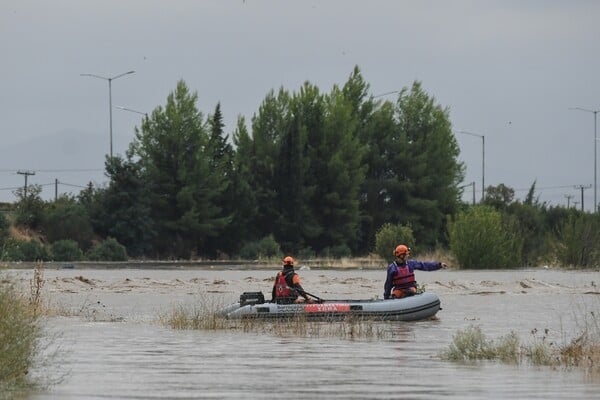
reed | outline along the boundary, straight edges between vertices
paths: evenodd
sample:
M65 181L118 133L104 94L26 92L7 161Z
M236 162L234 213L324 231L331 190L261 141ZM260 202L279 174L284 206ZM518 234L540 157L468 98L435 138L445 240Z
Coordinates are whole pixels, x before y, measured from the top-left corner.
M464 330L458 331L453 337L453 341L446 350L440 353L440 358L452 361L487 360L496 360L509 363L520 363L527 362L535 366L570 367L580 368L594 375L600 374L600 324L596 313L593 311L585 315L585 325L581 326L581 331L574 339L567 341L562 345L548 339L549 330L545 329L541 332L536 329L531 330L532 337L530 342L522 345L517 335L513 332L500 338L497 342L487 339L479 326L471 326Z
M43 269L43 264L39 263L34 269L34 273L33 277L30 281L30 287L29 304L35 316L39 315L42 311L42 290L44 286L45 282L44 274Z
M2 392L10 397L17 391L23 390L33 386L35 382L29 379L29 370L34 365L39 349L39 343L42 332L36 308L20 293L16 289L9 279L3 279L0 285L0 385Z
M202 296L199 301L191 305L181 304L175 306L175 308L159 314L158 320L160 324L176 329L189 329L214 330L225 329L228 321L217 312L223 306L219 301Z
M370 318L354 317L348 317L343 319L319 320L308 320L304 314L299 314L288 318L280 318L269 320L257 318L245 318L238 321L229 321L229 329L238 327L244 332L271 334L282 337L290 337L288 336L314 338L333 337L351 340L390 339L394 337L398 334L397 327L388 322L380 321L376 321Z
M250 333L269 334L284 337L290 336L303 337L336 337L353 340L358 339L381 339L395 337L398 333L397 327L388 322L376 321L370 318L348 316L343 319L317 320L307 319L305 314L299 314L284 318L271 319L255 318L244 318L237 320L229 320L218 313L222 306L216 302L207 301L188 305L179 304L169 311L159 314L158 323L176 329L218 330L235 331Z

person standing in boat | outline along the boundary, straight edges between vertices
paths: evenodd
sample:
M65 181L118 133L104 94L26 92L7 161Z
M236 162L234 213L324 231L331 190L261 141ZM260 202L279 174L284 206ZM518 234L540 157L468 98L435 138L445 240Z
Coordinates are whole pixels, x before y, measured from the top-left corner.
M384 286L384 299L397 299L415 295L417 291L417 283L414 274L414 270L432 271L447 267L446 263L440 262L409 260L410 250L406 245L400 244L395 248L394 253L396 260L389 265L387 269L387 277Z
M276 276L272 291L272 298L271 302L282 304L300 303L304 302L313 303L313 301L303 289L300 283L300 277L294 270L294 259L287 255L283 260L283 265L282 269Z

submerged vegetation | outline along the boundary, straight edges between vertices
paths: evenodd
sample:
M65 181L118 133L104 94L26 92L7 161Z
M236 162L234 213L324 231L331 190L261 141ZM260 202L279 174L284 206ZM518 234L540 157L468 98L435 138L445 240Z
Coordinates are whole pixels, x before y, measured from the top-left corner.
M160 315L158 319L161 324L176 329L223 330L234 330L243 332L266 333L281 336L322 337L336 337L346 339L384 339L396 337L402 331L398 326L388 322L376 321L368 318L354 317L349 317L342 320L320 321L309 320L302 313L294 317L269 320L257 318L245 318L237 320L230 320L219 314L216 304L193 306L178 305L174 309Z
M593 374L600 374L600 327L598 316L592 311L586 317L586 321L579 334L573 339L561 344L548 339L549 330L545 329L542 334L535 328L531 333L532 337L530 343L522 343L516 333L511 332L501 337L495 341L487 338L479 326L471 326L456 333L453 337L453 341L448 348L439 355L443 359L453 361L495 360L510 363L527 363L538 366L565 367L577 367Z

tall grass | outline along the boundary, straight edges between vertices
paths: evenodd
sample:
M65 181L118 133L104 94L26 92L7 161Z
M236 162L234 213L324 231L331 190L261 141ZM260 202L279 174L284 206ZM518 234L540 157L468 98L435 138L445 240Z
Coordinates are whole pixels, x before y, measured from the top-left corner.
M502 362L517 363L527 362L531 365L561 367L574 367L581 368L593 374L600 374L600 326L597 314L593 310L585 319L585 324L579 334L573 339L567 341L562 345L548 339L548 328L541 333L536 328L531 331L532 338L530 343L523 344L514 332L508 334L495 341L487 339L479 326L471 326L464 330L459 331L453 336L453 340L448 349L440 353L440 358L452 361L487 360L497 360Z
M28 378L28 374L35 361L41 336L41 328L36 310L26 298L16 290L13 284L6 279L0 285L0 386L1 390L0 396L8 396L12 392L24 389L34 385Z
M188 329L211 330L226 329L227 320L218 313L222 307L222 303L217 300L211 299L201 296L199 300L192 305L178 304L172 309L159 314L158 321L163 325L168 326L174 329Z
M223 330L269 334L281 336L320 337L338 337L348 339L375 339L390 338L402 333L398 326L385 322L360 317L350 316L341 320L321 320L317 321L307 319L305 315L300 313L286 318L267 319L257 318L227 319L218 311L223 307L215 302L200 302L193 305L177 305L169 311L159 314L158 322L174 329Z

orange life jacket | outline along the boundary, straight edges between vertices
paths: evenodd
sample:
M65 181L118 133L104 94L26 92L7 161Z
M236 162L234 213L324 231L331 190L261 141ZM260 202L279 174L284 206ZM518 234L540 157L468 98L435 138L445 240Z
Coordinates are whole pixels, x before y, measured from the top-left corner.
M297 297L296 291L291 288L288 284L287 280L287 276L291 274L284 274L281 270L276 277L275 286L275 296L279 298L292 298ZM292 279L294 274L292 271L291 275Z
M407 264L401 265L396 265L396 272L393 277L392 280L393 287L396 289L404 289L417 286L416 283L414 273Z

